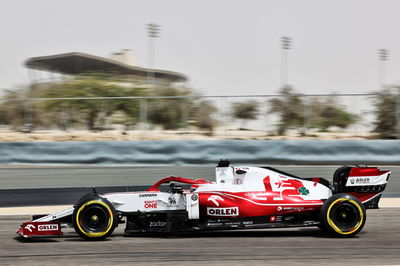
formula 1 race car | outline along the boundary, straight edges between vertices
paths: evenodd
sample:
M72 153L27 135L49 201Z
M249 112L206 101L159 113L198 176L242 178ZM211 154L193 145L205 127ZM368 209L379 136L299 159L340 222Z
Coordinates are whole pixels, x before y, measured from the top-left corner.
M228 160L221 160L216 168L216 182L210 182L203 179L192 180L180 177L168 177L160 180L146 191L112 193L99 195L95 190L79 199L74 207L59 212L40 217L33 217L33 221L23 223L17 233L26 238L41 236L62 236L61 227L73 227L82 238L89 240L101 240L110 236L118 224L126 223L125 234L131 234L138 232L166 232L216 230L317 226L332 234L345 237L355 235L361 231L366 221L366 209L378 208L378 203L389 178L390 171L381 171L377 167L355 166L344 166L337 169L331 182L323 178L301 178L270 167L231 166ZM167 185L168 191L162 191Z

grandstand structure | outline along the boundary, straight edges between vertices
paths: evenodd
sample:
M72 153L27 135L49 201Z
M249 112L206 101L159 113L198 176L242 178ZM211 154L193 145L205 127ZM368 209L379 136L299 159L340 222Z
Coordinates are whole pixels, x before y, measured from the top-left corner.
M141 67L133 65L135 64L132 51L128 49L124 49L120 52L114 53L108 58L79 52L75 52L35 57L30 58L26 60L25 65L28 69L29 77L32 84L36 84L54 82L58 80L64 80L79 77L79 78L92 77L95 75L101 75L111 81L116 81L120 84L129 86L134 85L176 86L178 84L183 84L189 79L183 74L167 70L155 69Z

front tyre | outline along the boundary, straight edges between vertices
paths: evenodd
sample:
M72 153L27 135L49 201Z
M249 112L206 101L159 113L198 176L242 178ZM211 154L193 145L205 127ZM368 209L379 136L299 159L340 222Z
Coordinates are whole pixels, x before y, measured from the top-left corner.
M103 240L112 234L117 224L116 213L115 209L111 203L106 199L102 198L98 196L95 196L86 198L78 203L74 210L72 218L73 218L73 225L76 232L83 238L87 240Z
M365 225L366 217L366 211L364 206L358 199L351 195L342 193L343 194L336 194L331 197L325 201L321 209L321 223L322 227L332 234L336 236L345 237L353 236L360 232Z

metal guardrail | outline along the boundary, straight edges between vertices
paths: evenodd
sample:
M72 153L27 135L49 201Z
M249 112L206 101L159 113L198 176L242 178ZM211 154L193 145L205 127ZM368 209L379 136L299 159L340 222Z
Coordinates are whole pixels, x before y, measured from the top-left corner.
M83 164L106 165L189 165L214 164L220 159L229 159L237 164L255 164L259 165L280 164L333 164L337 165L348 164L400 164L400 141L394 140L371 140L367 141L355 140L329 141L306 141L240 140L188 141L178 140L176 141L106 141L84 142L28 142L0 143L0 164L6 164L79 165Z

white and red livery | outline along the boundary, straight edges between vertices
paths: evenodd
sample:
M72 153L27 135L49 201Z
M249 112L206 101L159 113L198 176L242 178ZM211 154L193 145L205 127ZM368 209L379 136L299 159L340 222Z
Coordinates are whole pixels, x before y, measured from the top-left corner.
M36 218L32 221L24 223L17 233L24 237L47 236L62 236L61 227L73 227L80 236L89 240L101 240L109 236L118 224L126 223L125 234L132 234L136 232L164 232L212 230L281 227L317 226L333 234L341 236L350 236L359 233L366 222L366 209L378 208L378 202L390 176L390 171L381 171L377 167L355 166L343 166L335 171L332 182L322 178L303 178L269 167L231 166L229 162L221 160L216 168L216 182L210 182L203 179L192 180L180 177L168 177L161 180L146 191L136 192L123 192L98 195L95 190L81 198L74 207L60 212Z

